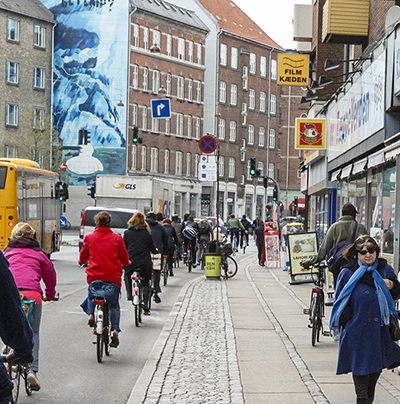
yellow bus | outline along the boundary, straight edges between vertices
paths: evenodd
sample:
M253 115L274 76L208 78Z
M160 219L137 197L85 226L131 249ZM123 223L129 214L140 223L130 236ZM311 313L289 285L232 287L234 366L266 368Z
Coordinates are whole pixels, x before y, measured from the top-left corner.
M35 230L35 236L41 247L48 255L60 249L60 220L62 201L66 199L64 195L67 188L65 184L60 181L58 174L47 170L41 169L38 163L29 160L0 158L0 249L4 249L7 245L13 227L19 222L28 222Z

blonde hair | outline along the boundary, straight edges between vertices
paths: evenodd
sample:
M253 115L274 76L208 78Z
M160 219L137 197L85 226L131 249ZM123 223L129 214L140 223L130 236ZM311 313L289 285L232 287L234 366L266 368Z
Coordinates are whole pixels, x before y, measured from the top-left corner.
M144 217L143 213L139 212L137 212L128 220L127 224L133 227L137 230L141 227L145 226L146 228L150 235L151 233L150 227L148 224L145 220Z
M32 226L31 227L28 223L22 222L20 222L14 227L11 234L11 238L16 239L14 238L19 238L23 236L27 236L32 235L36 232L35 231Z

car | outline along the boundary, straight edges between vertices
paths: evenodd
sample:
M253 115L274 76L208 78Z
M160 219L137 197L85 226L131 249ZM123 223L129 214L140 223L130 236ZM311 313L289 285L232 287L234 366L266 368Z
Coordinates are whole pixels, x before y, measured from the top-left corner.
M114 233L121 234L121 236L128 226L127 223L134 213L138 212L138 210L134 209L115 208L99 207L95 207L91 206L93 207L88 207L83 211L82 216L80 229L79 236L79 251L81 250L83 245L84 239L86 235L92 233L95 229L94 216L98 213L102 211L108 211L111 215L111 229Z

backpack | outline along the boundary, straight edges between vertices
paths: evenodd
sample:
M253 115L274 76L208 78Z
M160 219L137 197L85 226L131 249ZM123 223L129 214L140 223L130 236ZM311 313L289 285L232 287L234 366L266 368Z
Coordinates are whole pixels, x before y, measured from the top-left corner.
M195 239L197 235L197 231L194 227L190 226L186 226L182 231L183 236L190 240L191 240Z
M327 263L328 269L332 273L337 276L342 268L348 261L343 257L343 253L350 247L350 245L354 243L356 233L358 225L356 221L353 232L351 240L352 241L344 240L335 245L326 255L325 259Z
M205 220L198 223L200 233L203 234L208 234L209 232L209 223Z

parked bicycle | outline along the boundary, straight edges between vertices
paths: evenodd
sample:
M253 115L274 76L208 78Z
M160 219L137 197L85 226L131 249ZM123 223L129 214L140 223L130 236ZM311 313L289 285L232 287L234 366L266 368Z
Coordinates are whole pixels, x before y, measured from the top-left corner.
M233 252L232 244L231 243L227 243L225 244L221 244L219 245L219 249L221 256L221 276L226 279L234 277L237 273L238 269L238 265L234 258L231 256Z
M315 285L312 289L309 309L304 309L304 314L308 314L310 323L308 327L312 329L312 339L311 337L312 346L315 346L320 339L320 334L327 336L330 335L329 331L323 331L323 320L325 313L325 308L324 304L325 300L324 295L323 285L325 281L324 279L324 275L326 264L322 262L315 267L310 266L311 270L316 269L319 271L317 272L311 272L312 279Z

